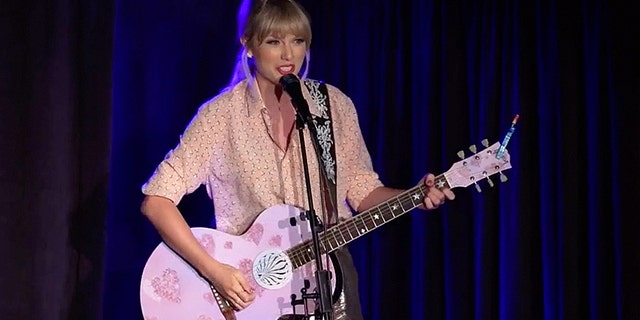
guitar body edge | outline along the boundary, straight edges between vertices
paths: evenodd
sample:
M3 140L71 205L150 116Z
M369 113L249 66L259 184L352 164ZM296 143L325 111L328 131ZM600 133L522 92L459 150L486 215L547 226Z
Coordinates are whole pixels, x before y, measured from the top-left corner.
M300 210L290 205L278 205L270 208L261 213L248 230L240 236L230 235L211 228L191 228L192 232L203 248L215 259L239 269L255 290L256 298L252 304L244 310L235 313L237 320L266 319L277 319L282 316L295 313L290 300L294 293L299 300L306 279L311 284L308 294L315 291L315 261L293 270L291 281L276 289L267 289L259 285L253 275L254 261L263 252L269 250L284 251L311 238L311 233L307 221L300 221ZM165 244L161 242L152 253L146 264L142 274L140 286L140 301L144 320L170 320L174 319L197 320L225 320L209 284L185 261ZM333 275L334 301L340 295L342 284L342 277L337 259L332 254L330 266ZM304 314L304 306L297 305L295 314ZM310 312L316 307L310 303Z

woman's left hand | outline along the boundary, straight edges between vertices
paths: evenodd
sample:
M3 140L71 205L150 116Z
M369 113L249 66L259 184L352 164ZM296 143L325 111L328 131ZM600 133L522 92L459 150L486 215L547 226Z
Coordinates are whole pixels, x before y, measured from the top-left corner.
M432 174L427 174L423 180L427 191L423 201L423 205L424 209L430 210L435 209L444 204L446 200L452 200L455 198L455 194L448 188L438 189L435 185L435 176Z

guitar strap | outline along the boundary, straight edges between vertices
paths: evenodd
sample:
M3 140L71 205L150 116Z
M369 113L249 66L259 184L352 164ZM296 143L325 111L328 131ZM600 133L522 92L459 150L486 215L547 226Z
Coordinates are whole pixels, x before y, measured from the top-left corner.
M309 91L313 100L318 108L320 115L313 118L313 123L316 129L318 145L319 150L315 150L319 155L321 166L320 170L322 197L325 211L328 215L328 220L324 223L328 226L337 223L338 219L337 206L337 192L336 188L337 180L337 166L333 128L333 124L331 116L330 101L326 84L324 82L313 80L305 80L304 83Z
M317 140L319 145L316 151L322 164L320 169L322 196L325 211L328 216L325 221L325 228L338 223L336 184L337 184L337 166L333 128L328 91L325 83L312 80L305 80L304 82L320 112L320 116L314 117L313 122L317 132ZM342 319L363 320L359 298L357 274L350 254L346 246L335 251L342 277L342 292L339 299L334 302L334 319Z

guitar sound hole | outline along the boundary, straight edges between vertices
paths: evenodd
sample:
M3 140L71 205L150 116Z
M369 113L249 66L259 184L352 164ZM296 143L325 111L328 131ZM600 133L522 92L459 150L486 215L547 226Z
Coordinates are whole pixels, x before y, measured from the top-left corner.
M256 281L263 288L271 290L281 288L291 281L292 275L292 264L288 256L281 251L271 250L260 253L254 262L253 269L253 274Z

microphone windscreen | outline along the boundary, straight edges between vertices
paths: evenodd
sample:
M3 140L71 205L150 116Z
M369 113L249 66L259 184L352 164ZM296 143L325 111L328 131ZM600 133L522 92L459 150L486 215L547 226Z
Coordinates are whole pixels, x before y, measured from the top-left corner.
M286 90L289 88L291 88L291 86L296 85L299 83L299 79L294 75L292 74L289 74L282 76L279 81L279 82L284 88Z

